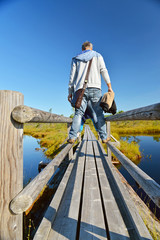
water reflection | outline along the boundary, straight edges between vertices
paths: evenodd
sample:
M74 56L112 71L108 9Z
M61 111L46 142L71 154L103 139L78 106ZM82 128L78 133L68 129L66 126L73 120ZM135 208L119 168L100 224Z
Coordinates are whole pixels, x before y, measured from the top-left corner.
M157 142L160 142L160 137L155 137L157 136L153 137L153 140Z
M122 135L121 134L120 139L125 140L129 142L135 141L133 142L139 143L141 141L141 137L143 137L140 135L134 135L136 136L132 135L133 136L129 135L125 136L127 135ZM160 142L160 136L159 135L157 136L156 134L155 136L142 136L144 137L153 137L153 141Z
M138 143L140 147L140 150L142 154L142 158L140 162L137 165L160 185L160 176L159 172L160 168L160 163L159 159L160 151L160 136L132 136L128 135L130 136L121 136L121 139L126 140L130 141L128 142L134 141ZM125 169L122 166L118 169L137 193L145 202L150 203L150 207L153 212L155 212L155 206L152 201L148 198L142 189L138 187L135 181ZM156 213L157 216L160 220L160 209L157 208Z
M39 173L38 168L39 163L42 161L45 163L49 163L50 161L44 154L44 152L40 149L39 142L34 138L30 136L26 136L26 134L23 139L23 185L25 186ZM38 149L40 150L37 150Z

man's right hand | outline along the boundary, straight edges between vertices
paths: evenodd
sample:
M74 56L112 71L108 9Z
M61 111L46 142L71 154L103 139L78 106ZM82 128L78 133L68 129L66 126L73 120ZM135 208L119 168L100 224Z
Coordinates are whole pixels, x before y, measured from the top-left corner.
M68 100L71 104L72 97L72 94L69 94L68 96Z
M113 92L112 88L108 88L108 92Z
M108 92L113 92L112 88L111 83L109 83L107 84L108 88Z

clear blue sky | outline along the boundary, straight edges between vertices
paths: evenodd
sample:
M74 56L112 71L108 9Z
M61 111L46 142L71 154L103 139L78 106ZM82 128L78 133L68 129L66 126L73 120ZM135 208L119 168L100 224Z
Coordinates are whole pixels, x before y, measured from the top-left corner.
M0 0L0 76L1 90L14 90L24 93L24 104L29 106L47 111L51 108L53 113L69 116L72 112L72 108L67 100L68 92L68 85L71 60L73 56L80 52L82 43L87 40L92 42L96 51L100 52L103 56L111 79L112 85L115 95L118 110L128 110L160 102L160 0L82 0L80 1L70 0ZM107 87L102 79L102 84L103 92L107 92Z

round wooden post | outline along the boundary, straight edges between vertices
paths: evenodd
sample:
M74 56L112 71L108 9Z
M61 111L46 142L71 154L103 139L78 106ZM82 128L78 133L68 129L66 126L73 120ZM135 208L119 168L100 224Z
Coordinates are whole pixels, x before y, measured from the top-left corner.
M73 148L71 148L68 154L68 158L70 161L73 157ZM71 124L68 123L67 126L68 131L68 135L69 137L70 127L71 129Z
M18 92L5 90L1 90L0 93L0 175L1 173L0 180L0 239L9 240L22 240L22 232L23 228L22 223L22 215L14 215L10 212L9 208L9 204L12 199L22 190L23 186L23 124L16 123L11 116L12 111L15 107L19 105L23 105L23 95Z
M107 122L107 137L111 137L111 131L110 126L110 122ZM107 145L107 152L109 161L111 161L111 151Z

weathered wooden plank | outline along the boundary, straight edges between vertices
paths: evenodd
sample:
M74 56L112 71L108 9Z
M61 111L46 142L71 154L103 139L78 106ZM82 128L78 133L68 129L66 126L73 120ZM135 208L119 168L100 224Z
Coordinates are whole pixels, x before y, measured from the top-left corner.
M23 190L11 201L10 206L11 211L15 213L15 214L19 214L25 211L29 208L36 198L43 188L47 183L60 164L66 156L70 150L72 148L73 144L67 144L65 148L45 167L42 172L39 173Z
M105 160L104 164L106 172L109 177L113 175L114 176L114 180L110 181L110 186L111 184L114 189L116 186L117 191L118 191L116 195L120 196L119 197L119 201L118 201L122 214L124 221L128 229L128 231L130 235L130 239L137 240L152 240L152 238L149 233L143 221L138 212L134 203L130 197L119 177L119 176L115 170L115 168L111 162L107 160L105 152L99 141L99 146L105 158ZM119 188L119 192L118 190Z
M81 196L82 191L83 177L85 162L85 157L86 143L87 137L86 130L84 136L82 143L83 145L81 150L80 151L78 160L75 164L68 183L66 188L65 193L58 211L55 221L54 221L51 229L49 235L48 240L59 239L59 240L66 239L75 240L76 238L79 213L80 204Z
M23 96L20 92L10 91L5 90L0 92L0 176L0 235L0 239L5 240L18 240L16 239L22 240L22 225L23 227L22 219L22 215L16 216L11 214L9 210L9 204L11 200L18 192L22 190L23 186L23 125L16 122L11 118L11 113L15 106L20 105L18 104L23 104Z
M115 139L113 135L110 135L113 140L115 141L114 144L116 146L120 147L120 143L116 138Z
M115 155L121 163L123 166L130 174L135 180L142 188L153 201L159 208L160 206L160 185L157 183L150 177L144 172L136 165L122 153L110 142L108 142L107 145Z
M104 167L102 163L102 159L103 157L101 153L99 151L96 140L92 132L92 135L94 150L96 161L98 173L102 195L103 200L104 204L105 213L107 217L108 228L110 237L110 240L128 240L129 236L129 234L121 214L111 188L107 177L105 173Z
M82 207L82 212L80 228L80 234L79 239L83 240L96 239L107 239L107 235L105 226L104 217L99 189L97 176L93 150L91 138L90 136L87 144L86 161L85 173L84 186L83 198Z
M135 109L118 114L117 114L113 116L106 117L105 121L116 121L133 120L160 120L160 103L158 103L156 104L150 105L148 106Z
M72 119L70 118L55 114L48 112L47 112L37 109L32 108L27 106L21 105L16 107L15 107L12 112L12 116L14 120L20 123L34 122L45 123L72 123Z
M118 170L115 166L114 168L115 170L119 176L126 190L129 194L132 199L132 200L136 206L137 209L139 213L146 225L150 232L155 233L153 234L157 236L157 239L160 239L160 223L153 213L152 212L144 202L133 189L129 183L126 180L123 176Z
M111 136L111 131L110 122L107 122L107 138L110 138ZM111 157L111 151L107 145L107 149L108 159L110 162L112 158Z
M70 175L72 171L74 165L77 160L79 151L80 149L80 144L79 144L73 157L73 160L71 160L65 173L52 200L46 212L38 229L34 237L34 240L47 240L50 231L55 218L57 213L63 196L67 185L69 180Z
M73 148L71 148L68 154L68 159L72 159L73 155ZM69 137L69 133L71 128L71 124L68 123L67 126L68 135Z

